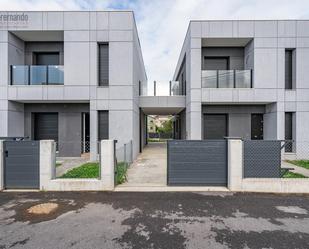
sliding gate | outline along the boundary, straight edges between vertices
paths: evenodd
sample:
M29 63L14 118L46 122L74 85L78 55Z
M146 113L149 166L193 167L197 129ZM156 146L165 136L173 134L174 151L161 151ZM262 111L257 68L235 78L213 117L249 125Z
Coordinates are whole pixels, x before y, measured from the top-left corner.
M227 140L170 140L167 145L167 165L168 163L167 181L168 185L189 186L189 185L196 186L227 186Z

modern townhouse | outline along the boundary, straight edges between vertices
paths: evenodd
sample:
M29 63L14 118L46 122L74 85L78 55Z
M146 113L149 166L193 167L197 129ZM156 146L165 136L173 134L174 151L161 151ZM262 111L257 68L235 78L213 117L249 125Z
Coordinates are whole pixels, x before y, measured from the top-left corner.
M147 115L174 115L174 138L191 140L212 139L221 139L227 136L247 139L282 140L293 140L285 150L291 156L296 155L300 157L309 155L309 77L306 72L309 65L309 20L272 21L191 21L184 42L173 79L169 82L154 82L154 86L149 88L145 71L134 15L132 11L88 11L58 12L0 12L0 120L0 137L28 137L33 140L52 139L57 141L58 156L76 157L89 152L93 161L98 156L98 141L105 139L116 139L118 147L132 141L132 155L134 159L147 142Z
M57 141L57 148L60 156L75 157L90 151L91 159L96 159L98 147L97 142L102 139L114 139L118 141L118 146L133 140L133 155L136 156L139 151L139 83L147 80L133 11L88 11L64 12L0 12L0 100L0 137L28 137L33 140L50 139Z
M309 78L309 21L303 20L231 21L208 21L191 21L185 38L174 76L174 80L184 81L186 86L186 106L185 111L186 139L220 139L226 136L243 138L249 140L259 139L270 140L291 140L296 141L287 145L284 152L301 157L309 156Z

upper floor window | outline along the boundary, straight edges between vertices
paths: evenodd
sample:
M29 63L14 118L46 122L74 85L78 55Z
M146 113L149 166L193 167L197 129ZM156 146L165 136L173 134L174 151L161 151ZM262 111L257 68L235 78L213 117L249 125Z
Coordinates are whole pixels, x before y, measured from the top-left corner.
M296 58L295 53L295 49L285 49L285 89L295 89L295 64Z
M229 70L229 57L209 57L205 56L204 59L204 70Z
M60 65L59 60L59 52L36 52L34 53L33 62L34 62L33 65Z
M108 86L109 84L109 46L107 43L103 43L98 45L98 58L99 56L98 63L98 85L101 86Z

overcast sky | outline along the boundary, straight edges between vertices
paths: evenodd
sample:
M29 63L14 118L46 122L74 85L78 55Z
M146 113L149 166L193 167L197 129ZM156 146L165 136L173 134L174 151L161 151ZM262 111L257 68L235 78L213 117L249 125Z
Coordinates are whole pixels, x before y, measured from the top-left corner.
M148 78L150 81L155 80L170 80L172 77L189 22L189 20L195 19L301 19L309 19L309 0L0 0L0 10L19 10L23 11L30 10L96 10L119 9L130 9L134 10Z

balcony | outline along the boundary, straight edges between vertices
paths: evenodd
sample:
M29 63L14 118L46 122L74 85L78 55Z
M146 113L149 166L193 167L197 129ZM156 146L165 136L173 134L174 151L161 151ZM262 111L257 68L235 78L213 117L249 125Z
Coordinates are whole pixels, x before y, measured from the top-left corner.
M203 70L202 73L202 88L252 88L252 70Z
M11 65L11 85L64 85L64 66L60 65L52 65L42 66L30 65L32 66L26 65Z
M154 81L153 84L148 84L148 82L140 82L139 91L139 95L142 96L180 96L185 95L185 86L183 85L178 81L170 81L162 82Z

